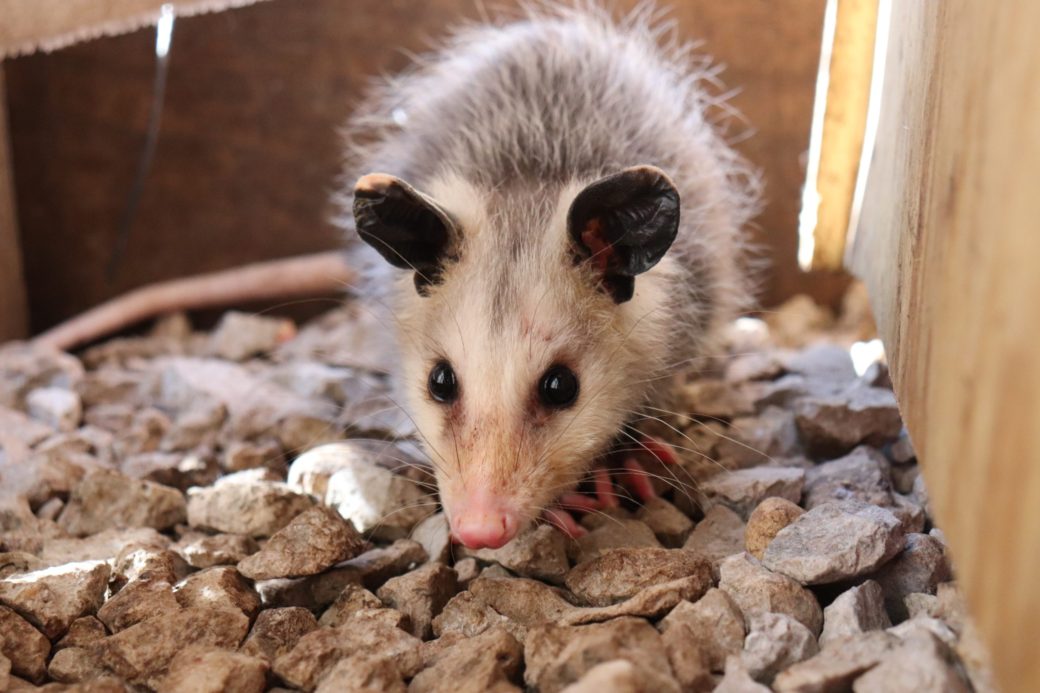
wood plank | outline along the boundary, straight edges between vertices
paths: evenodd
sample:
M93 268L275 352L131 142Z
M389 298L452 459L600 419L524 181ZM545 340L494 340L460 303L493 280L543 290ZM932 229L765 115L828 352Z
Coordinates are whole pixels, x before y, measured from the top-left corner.
M18 233L12 173L13 169L10 155L7 120L6 94L3 68L0 64L0 342L27 336L28 323L27 304L22 266L22 257Z
M848 261L869 286L907 425L917 448L938 522L950 541L957 573L981 632L989 646L1003 690L1035 691L1040 675L1035 643L1040 642L1040 391L1040 286L1037 182L1040 178L1040 48L1034 29L1040 25L1040 2L1011 0L997 4L950 0L942 3L893 3L881 115L862 211Z
M0 58L30 53L39 50L51 51L86 40L130 32L155 23L162 5L172 5L179 16L191 15L247 5L260 0L32 0L0 0Z

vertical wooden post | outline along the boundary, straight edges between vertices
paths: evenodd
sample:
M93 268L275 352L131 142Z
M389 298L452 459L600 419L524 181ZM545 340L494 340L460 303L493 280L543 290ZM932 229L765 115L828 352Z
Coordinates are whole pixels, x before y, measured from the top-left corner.
M27 299L22 268L22 259L18 232L14 190L13 167L7 124L7 111L2 63L0 63L0 342L27 336L28 322Z

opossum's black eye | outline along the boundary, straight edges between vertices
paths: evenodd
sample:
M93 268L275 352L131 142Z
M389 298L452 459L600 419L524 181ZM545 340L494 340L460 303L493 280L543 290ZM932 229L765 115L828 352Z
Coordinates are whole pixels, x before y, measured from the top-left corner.
M556 365L549 368L542 377L539 386L539 395L542 402L547 406L557 408L567 407L574 403L578 395L579 385L577 376L567 367L560 365Z
M451 403L457 398L458 388L456 376L450 364L444 361L440 361L431 370L428 381L428 390L433 399L442 403Z

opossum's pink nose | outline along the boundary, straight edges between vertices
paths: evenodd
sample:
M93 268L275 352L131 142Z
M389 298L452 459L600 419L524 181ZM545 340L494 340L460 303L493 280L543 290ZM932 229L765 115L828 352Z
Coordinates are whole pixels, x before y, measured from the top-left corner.
M519 522L517 514L493 499L482 497L470 498L468 504L452 517L452 534L469 549L487 548L496 549L508 543L517 533Z

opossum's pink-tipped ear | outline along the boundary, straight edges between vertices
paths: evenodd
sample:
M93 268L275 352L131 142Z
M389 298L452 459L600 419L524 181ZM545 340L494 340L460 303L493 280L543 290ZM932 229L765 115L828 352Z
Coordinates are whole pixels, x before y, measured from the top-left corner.
M415 284L419 293L425 295L429 286L438 281L442 264L448 251L455 227L451 217L431 199L398 178L387 174L373 173L361 177L355 186L353 208L356 229L360 238L371 246L394 267L415 270Z
M669 177L655 166L644 165L629 168L591 183L575 197L568 214L568 228L579 261L591 263L602 275L602 287L619 303L632 299L635 276L648 270L660 261L675 239L678 229L680 210L679 194Z

